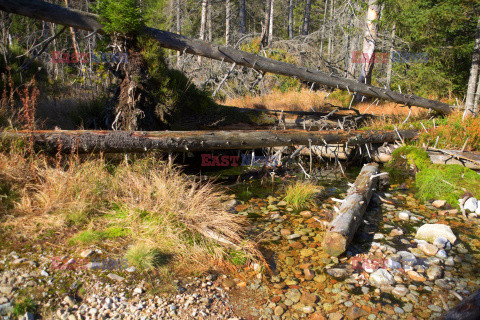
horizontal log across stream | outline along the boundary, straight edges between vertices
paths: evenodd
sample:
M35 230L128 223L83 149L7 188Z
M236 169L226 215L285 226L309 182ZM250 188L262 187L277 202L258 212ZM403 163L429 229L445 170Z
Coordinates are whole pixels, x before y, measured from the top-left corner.
M157 132L97 131L78 130L74 131L60 130L46 131L21 131L1 132L0 136L1 140L32 139L36 148L45 149L49 152L55 152L59 150L63 152L94 153L102 152L109 153L140 153L157 150L170 152L203 151L221 149L252 149L281 146L340 144L355 145L373 143L393 142L399 139L399 135L404 139L413 139L419 134L415 131L409 130L389 131L340 131L264 130L224 131L165 131Z

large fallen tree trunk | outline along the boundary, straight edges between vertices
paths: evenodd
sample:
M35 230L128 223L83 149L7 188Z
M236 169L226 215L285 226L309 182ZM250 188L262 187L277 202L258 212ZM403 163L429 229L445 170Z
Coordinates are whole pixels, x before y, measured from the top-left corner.
M309 131L293 130L281 131L259 130L231 131L173 131L151 132L103 131L28 131L4 132L0 133L0 140L32 139L35 147L52 152L66 152L93 153L97 152L114 153L140 153L157 150L171 152L200 151L222 149L251 149L280 146L342 144L355 145L373 143L392 142L399 138L396 131ZM411 139L417 137L417 131L399 131L404 139Z
M454 308L450 310L440 318L437 320L478 320L480 313L480 290L477 291L464 300Z
M312 82L357 93L362 95L391 101L408 106L416 106L434 110L443 114L451 113L450 105L441 102L412 95L404 94L385 89L330 75L317 71L299 67L295 65L281 62L238 50L227 46L217 46L201 40L190 39L180 35L165 31L146 27L143 32L158 41L163 47L236 64L240 66L244 66L267 72L295 77L301 80ZM0 0L0 10L77 28L92 31L102 32L102 27L97 15L67 8L37 0Z
M348 191L347 197L343 200L338 214L332 222L325 236L323 243L324 251L330 255L337 256L345 252L355 233L363 220L363 216L373 193L377 185L378 179L377 175L378 171L378 164L372 163L363 167L353 186Z

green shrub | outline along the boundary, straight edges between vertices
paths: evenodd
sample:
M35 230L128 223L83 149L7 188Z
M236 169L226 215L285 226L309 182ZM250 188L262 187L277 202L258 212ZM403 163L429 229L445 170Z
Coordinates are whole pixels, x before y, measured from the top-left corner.
M438 199L446 200L451 206L458 206L458 199L462 198L466 191L477 197L480 197L480 175L472 170L459 165L446 165L434 164L429 167L417 173L415 184L417 190L416 193L417 198L426 202L427 201Z
M141 30L144 24L142 16L142 12L140 6L139 1L135 0L102 0L97 2L97 11L101 18L104 25L104 31L108 34L120 33L121 34L136 34Z
M393 182L402 183L410 177L414 177L416 172L423 170L429 167L431 163L430 159L426 151L420 148L412 146L404 146L397 149L392 153L392 157L390 161L385 165L385 168L389 174Z

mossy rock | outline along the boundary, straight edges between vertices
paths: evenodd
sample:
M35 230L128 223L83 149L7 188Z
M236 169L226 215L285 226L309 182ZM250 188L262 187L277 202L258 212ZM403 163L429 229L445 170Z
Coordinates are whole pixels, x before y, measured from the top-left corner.
M404 146L397 149L392 153L392 158L385 166L386 171L388 172L393 182L398 183L404 182L408 179L414 177L417 172L426 169L431 165L431 161L426 151L420 148L412 146Z
M458 200L467 192L478 198L480 197L480 175L474 171L460 165L446 165L434 164L416 174L415 186L417 190L416 193L416 197L424 202L439 199L445 200L452 206L458 207Z

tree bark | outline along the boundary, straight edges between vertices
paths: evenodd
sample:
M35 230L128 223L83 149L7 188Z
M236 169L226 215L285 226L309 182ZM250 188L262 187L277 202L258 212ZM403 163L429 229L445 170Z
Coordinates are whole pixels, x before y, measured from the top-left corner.
M30 131L0 132L0 139L12 140L23 139L33 139L34 147L53 153L60 152L97 153L101 152L112 153L142 153L155 150L175 152L194 151L203 151L221 149L252 149L280 146L338 144L346 143L353 145L371 143L393 142L398 139L397 133L393 131L311 131L296 130L280 131L265 130L223 131L159 131L137 132L125 131L71 131L54 130L50 131ZM404 139L417 137L417 133L413 131L400 131Z
M390 42L389 59L387 64L386 79L386 86L389 90L390 88L391 82L391 78L393 66L393 57L395 49L395 42L396 24L394 23L392 27L392 30Z
M448 311L440 318L437 320L474 320L478 319L478 315L480 314L480 290L477 291L461 302L457 306L452 309Z
M325 5L324 11L324 15L323 20L321 37L320 44L320 51L322 58L323 56L323 44L325 35L326 27L326 20L328 5L328 1L330 0L325 0L325 2L324 7Z
M270 6L269 21L269 37L268 35L269 42L273 40L273 33L274 15L274 4L275 0L270 0L271 2Z
M265 13L264 23L263 26L262 30L261 43L263 47L266 47L268 45L269 41L269 33L268 35L269 29L270 19L271 5L271 1L273 0L266 0Z
M206 0L202 0L201 13L201 18L200 29L199 38L204 41L206 40L207 20L208 2L210 1Z
M332 57L333 45L332 39L334 34L334 27L332 22L334 18L334 0L331 0L330 10L329 29L328 48L327 57L329 65L331 62Z
M479 110L480 92L480 77L478 77L477 81L477 85L475 97L474 102L473 111L474 109L474 114L478 115L479 114Z
M377 36L377 21L380 9L380 6L376 4L377 0L368 0L368 10L366 15L364 40L362 54L363 58L363 62L361 66L359 78L359 82L367 84L371 84L371 78L374 65L374 53Z
M145 27L143 33L157 40L162 46L166 48L236 64L240 66L250 67L261 71L295 77L299 79L353 92L367 96L383 99L410 106L416 106L437 111L444 114L448 114L453 111L448 104L412 95L400 93L342 78L329 75L319 71L306 69L292 64L281 62L238 50L231 47L213 45L203 41L190 39L180 35L161 30ZM5 11L55 23L74 27L79 29L102 32L102 26L97 16L93 14L65 8L38 0L0 0L0 9Z
M346 251L355 234L363 220L363 216L366 209L376 187L379 178L374 176L378 173L378 164L372 163L363 167L353 186L348 191L347 197L343 201L340 207L338 214L332 222L325 236L323 243L323 248L326 253L333 256L338 256Z
M288 33L289 39L293 39L294 35L294 31L293 29L294 25L293 24L293 10L294 0L289 0L289 4L288 19Z
M231 0L226 0L226 7L225 12L226 16L225 21L225 37L227 47L230 43L230 39L231 17Z
M245 0L239 0L239 30L240 34L245 34L246 32L246 11Z
M480 60L480 18L479 16L475 37L475 41L474 50L472 56L472 63L471 67L469 80L468 82L467 93L465 105L465 111L463 117L468 117L474 115L474 104L476 89Z
M308 35L309 33L310 19L311 1L312 0L305 0L305 4L304 21L302 30L302 34L304 35Z

